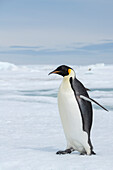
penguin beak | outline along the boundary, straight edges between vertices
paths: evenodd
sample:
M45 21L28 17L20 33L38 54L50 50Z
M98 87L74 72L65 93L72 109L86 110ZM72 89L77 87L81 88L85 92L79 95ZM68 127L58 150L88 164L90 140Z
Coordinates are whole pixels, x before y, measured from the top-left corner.
M47 75L54 74L52 73L56 74L59 74L60 72L61 71L57 71L55 70L51 72Z

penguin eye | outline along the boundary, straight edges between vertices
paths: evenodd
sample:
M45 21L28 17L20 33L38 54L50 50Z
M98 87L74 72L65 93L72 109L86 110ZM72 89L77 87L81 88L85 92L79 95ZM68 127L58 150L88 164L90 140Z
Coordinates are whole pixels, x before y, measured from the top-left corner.
M68 73L70 74L71 73L71 69L68 69Z

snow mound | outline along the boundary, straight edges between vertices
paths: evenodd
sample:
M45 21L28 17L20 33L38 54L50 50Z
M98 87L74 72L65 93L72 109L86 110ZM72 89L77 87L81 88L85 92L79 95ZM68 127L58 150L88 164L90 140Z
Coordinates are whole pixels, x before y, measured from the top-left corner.
M5 62L0 62L0 71L5 71L10 70L14 71L18 69L19 68L15 65L11 63Z

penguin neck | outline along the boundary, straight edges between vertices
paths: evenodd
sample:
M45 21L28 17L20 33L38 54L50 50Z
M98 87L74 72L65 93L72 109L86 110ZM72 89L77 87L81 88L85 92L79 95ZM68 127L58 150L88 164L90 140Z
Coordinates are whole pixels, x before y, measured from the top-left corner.
M73 80L75 78L75 74L74 70L71 70L70 74L69 75L64 77L63 80L64 81L69 81L72 76Z
M69 89L71 89L70 80L71 76L73 80L75 77L75 73L72 69L71 72L68 76L66 76L64 77L62 82L61 87L62 88L66 91Z

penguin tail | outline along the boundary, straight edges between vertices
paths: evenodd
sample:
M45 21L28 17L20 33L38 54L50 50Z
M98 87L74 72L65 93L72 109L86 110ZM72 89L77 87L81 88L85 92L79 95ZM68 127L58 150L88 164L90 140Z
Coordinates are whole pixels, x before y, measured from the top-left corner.
M92 155L96 155L96 154L92 149L91 154Z

